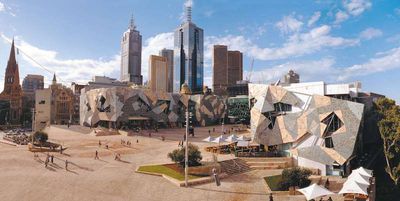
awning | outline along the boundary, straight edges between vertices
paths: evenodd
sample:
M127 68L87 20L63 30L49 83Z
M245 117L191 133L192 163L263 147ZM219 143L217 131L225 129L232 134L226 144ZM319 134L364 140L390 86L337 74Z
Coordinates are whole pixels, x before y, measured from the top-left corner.
M334 193L330 191L323 187L316 184L313 184L305 188L299 189L297 191L301 192L306 198L308 200L314 199L320 197L328 195L330 195L334 194Z

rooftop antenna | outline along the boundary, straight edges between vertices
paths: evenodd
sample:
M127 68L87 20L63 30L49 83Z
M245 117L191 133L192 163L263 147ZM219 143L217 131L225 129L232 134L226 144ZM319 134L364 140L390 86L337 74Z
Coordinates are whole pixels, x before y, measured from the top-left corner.
M188 0L185 4L186 20L187 22L191 22L192 20L192 4L193 4L192 0Z
M134 22L133 13L131 16L129 27L129 29L133 30L137 28L136 27Z

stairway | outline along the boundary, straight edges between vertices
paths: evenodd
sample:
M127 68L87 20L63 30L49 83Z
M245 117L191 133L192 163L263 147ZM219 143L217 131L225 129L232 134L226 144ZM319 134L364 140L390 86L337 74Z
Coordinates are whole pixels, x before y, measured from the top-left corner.
M246 162L248 166L252 169L264 170L275 169L283 169L294 166L293 165L293 163L292 158L288 157L265 157L253 158L248 157L244 158L240 158L241 160Z
M251 169L248 164L244 161L240 159L233 159L229 160L221 161L219 163L221 167L221 171L226 173L229 175L231 175L243 173L251 170Z

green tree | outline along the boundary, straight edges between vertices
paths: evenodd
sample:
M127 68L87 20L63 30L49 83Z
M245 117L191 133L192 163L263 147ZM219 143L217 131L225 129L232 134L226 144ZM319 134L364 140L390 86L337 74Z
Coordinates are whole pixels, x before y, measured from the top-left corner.
M32 138L33 137L34 142L44 143L47 142L48 138L48 134L45 132L41 131L37 131L33 134Z
M304 168L295 167L295 168L284 169L282 172L282 179L280 183L280 189L284 190L288 190L290 186L291 187L296 187L303 188L307 186L312 182L309 178L312 172L311 170Z
M189 143L188 161L188 165L191 166L197 166L201 165L200 161L202 160L201 152L200 152L198 147L196 145L190 144ZM168 152L168 157L174 162L178 164L182 167L186 166L185 165L185 147L184 147L180 149L176 149L169 153Z
M385 98L381 98L376 101L377 110L379 114L379 118L378 125L381 137L383 141L383 149L385 157L386 163L386 171L389 175L392 180L393 180L397 186L399 181L400 175L400 106L396 105L395 101L391 99Z

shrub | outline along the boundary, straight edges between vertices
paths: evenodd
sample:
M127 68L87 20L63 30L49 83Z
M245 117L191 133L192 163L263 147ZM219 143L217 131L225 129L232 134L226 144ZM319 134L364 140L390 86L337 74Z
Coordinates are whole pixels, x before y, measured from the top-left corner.
M200 161L202 160L201 151L200 153L199 149L196 145L190 144L189 144L188 163L189 166L197 166L201 165ZM180 149L176 149L169 153L168 152L168 157L174 162L178 164L182 167L186 166L185 165L185 147L184 147Z
M282 179L280 183L280 189L283 190L288 190L290 186L291 187L296 187L303 188L308 186L311 182L308 178L311 175L312 171L308 169L304 168L295 167L295 168L288 169L284 169L282 173Z
M36 131L33 135L34 142L44 143L47 142L48 138L48 134L46 132L40 131ZM30 139L31 141L31 138Z

